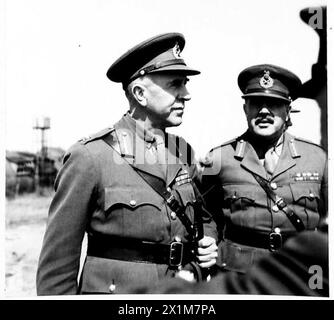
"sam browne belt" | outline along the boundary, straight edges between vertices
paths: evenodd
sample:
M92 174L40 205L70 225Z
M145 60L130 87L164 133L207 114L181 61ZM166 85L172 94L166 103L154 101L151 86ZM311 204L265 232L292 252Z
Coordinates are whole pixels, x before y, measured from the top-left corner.
M92 256L109 259L137 262L141 262L159 264L165 264L174 267L183 266L194 260L194 254L190 245L191 244L174 241L169 244L164 244L142 241L134 239L126 239L119 237L104 235L88 235L88 244L87 255Z
M298 234L295 232L283 233L277 232L261 231L257 231L247 228L230 225L227 225L224 234L224 238L242 245L245 245L258 248L262 248L267 249L271 251L275 251L281 248L285 241L291 237Z

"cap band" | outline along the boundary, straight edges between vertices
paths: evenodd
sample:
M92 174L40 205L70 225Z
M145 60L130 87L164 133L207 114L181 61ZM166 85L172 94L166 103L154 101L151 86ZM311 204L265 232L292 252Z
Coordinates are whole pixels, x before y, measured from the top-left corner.
M254 93L275 94L281 96L286 99L291 100L290 96L289 96L285 93L281 91L273 89L267 90L269 89L264 90L254 89L248 89L247 91L246 89L245 95Z
M168 60L154 63L155 64L150 65L139 70L129 78L127 82L128 84L136 78L137 78L153 71L167 66L174 65L186 65L183 59L170 59L172 60Z

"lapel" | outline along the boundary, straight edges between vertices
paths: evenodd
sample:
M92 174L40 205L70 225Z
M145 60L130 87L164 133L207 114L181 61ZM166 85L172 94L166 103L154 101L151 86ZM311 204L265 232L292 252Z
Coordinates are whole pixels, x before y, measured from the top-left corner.
M265 179L267 179L267 175L265 170L264 167L259 160L256 152L252 146L249 142L245 142L242 140L237 142L240 144L241 143L245 143L244 149L244 153L241 162L241 166Z
M183 165L184 161L184 153L186 153L186 145L185 147L178 145L177 140L181 141L174 135L168 134L166 135L167 143L167 158L166 156L167 162L167 182L166 180L167 186L168 186L172 183L178 174L180 170L182 170Z
M146 147L144 142L143 144L143 141L138 142L135 145L135 157L133 165L138 169L144 172L154 176L164 181L165 183L165 178L161 169L158 164L154 163L154 164L147 163L145 159L145 149Z
M152 164L148 163L145 159L145 152L147 147L147 143L140 137L136 133L134 129L128 123L129 120L125 118L125 115L120 121L115 124L116 135L118 140L119 147L122 157L134 167L143 172L147 173L160 179L165 181L163 174L158 164Z
M286 133L285 132L284 137L283 148L276 167L273 174L272 179L294 166L296 165L296 160L294 159L300 157L296 149L294 139L290 134Z

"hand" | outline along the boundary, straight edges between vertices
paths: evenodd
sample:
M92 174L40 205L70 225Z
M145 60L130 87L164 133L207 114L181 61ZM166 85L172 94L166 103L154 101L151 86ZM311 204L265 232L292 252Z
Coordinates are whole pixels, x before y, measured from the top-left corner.
M179 278L189 282L196 282L196 280L193 272L186 270L181 270L177 272L176 271L175 278Z
M216 240L213 238L208 236L204 236L198 243L198 247L197 258L199 262L199 266L202 268L208 268L216 264L216 259L218 256L218 248L216 244Z

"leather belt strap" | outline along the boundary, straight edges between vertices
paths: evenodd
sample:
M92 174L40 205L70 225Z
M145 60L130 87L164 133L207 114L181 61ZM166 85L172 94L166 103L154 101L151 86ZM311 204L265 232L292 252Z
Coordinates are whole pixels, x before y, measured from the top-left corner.
M179 242L174 242L169 245L142 241L134 239L125 239L120 237L97 235L88 235L88 244L87 255L102 258L119 260L137 262L142 262L158 264L164 264L172 266L185 265L194 260L194 256L191 250L190 245ZM178 257L173 257L173 251L175 248L175 244L182 246L182 250L181 255L177 253ZM174 258L181 261L173 261Z
M230 225L227 225L224 234L224 238L233 242L243 245L259 248L270 249L268 250L274 251L272 247L272 242L271 235L274 233L257 231L247 228ZM281 245L289 238L297 234L295 231L290 233L276 233L276 235L279 235L281 239ZM274 249L280 249L278 247Z
M300 217L294 212L292 208L287 205L283 198L279 196L271 189L266 180L261 177L257 175L252 173L254 177L260 185L264 190L269 198L276 204L278 208L284 212L297 231L301 231L305 230L305 227Z

